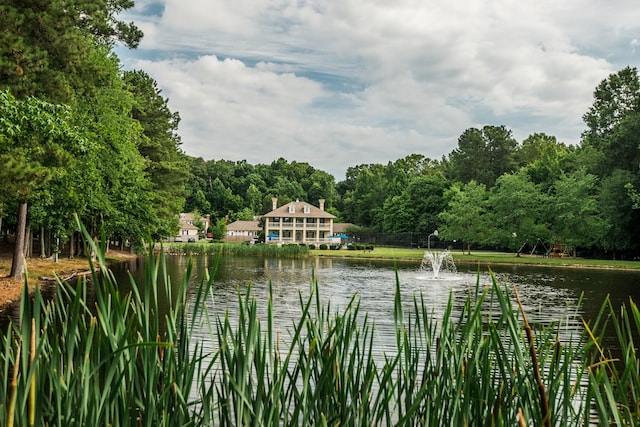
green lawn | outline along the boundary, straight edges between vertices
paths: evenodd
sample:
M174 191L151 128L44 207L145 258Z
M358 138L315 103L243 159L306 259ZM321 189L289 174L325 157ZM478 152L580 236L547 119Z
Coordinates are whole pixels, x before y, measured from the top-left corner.
M514 253L478 251L471 251L470 255L459 251L451 252L456 263L506 264L529 264L555 266L571 266L589 268L640 269L640 261L601 260L578 258L545 258L538 256L523 255L517 258ZM375 247L374 251L350 250L310 250L311 254L315 256L321 256L353 258L390 259L420 262L424 255L425 249L411 249L387 247Z

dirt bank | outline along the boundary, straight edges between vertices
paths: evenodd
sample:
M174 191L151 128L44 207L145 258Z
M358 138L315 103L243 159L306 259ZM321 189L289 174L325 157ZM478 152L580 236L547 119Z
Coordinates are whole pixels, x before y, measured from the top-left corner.
M58 262L45 258L31 258L26 261L29 287L31 291L35 288L36 284L45 282L44 278L53 278L57 275L58 277L65 278L69 277L89 271L89 263L87 259L83 257L71 258L60 257ZM24 280L13 280L8 277L10 271L12 260L11 248L7 245L0 245L0 309L19 300L24 286ZM108 260L114 262L131 258L135 256L127 252L121 252L114 250L110 250L107 255Z

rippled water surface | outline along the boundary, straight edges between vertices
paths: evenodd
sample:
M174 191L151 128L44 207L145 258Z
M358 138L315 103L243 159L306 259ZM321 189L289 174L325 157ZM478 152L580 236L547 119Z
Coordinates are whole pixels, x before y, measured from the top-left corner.
M456 273L441 272L438 279L434 279L430 272L421 270L420 263L318 258L308 259L267 259L252 257L228 257L217 259L211 256L193 257L192 290L196 290L198 284L217 263L214 279L213 297L205 302L210 312L222 314L228 311L231 321L236 317L238 296L249 288L258 301L262 316L266 316L267 300L270 282L273 289L274 320L278 328L284 330L290 328L301 312L300 294L305 301L314 278L318 281L319 294L322 301L330 306L332 312L341 311L355 295L360 303L361 312L366 313L376 326L376 343L379 353L391 348L395 343L393 321L394 297L397 276L400 286L405 314L412 310L414 296L422 296L428 309L438 320L452 295L454 310L459 310L467 297L489 285L492 279L487 268L473 265L458 265ZM569 340L580 330L582 317L588 320L594 317L608 293L616 306L632 299L640 302L640 272L548 267L514 266L493 266L492 270L501 286L511 289L517 288L529 320L533 324L553 325L559 329L561 340ZM167 266L175 284L179 282L190 258L181 256L167 257ZM141 274L143 260L137 260L117 268L116 275L123 275L126 270L132 270L135 276ZM208 331L201 331L200 339L209 340ZM583 297L581 308L577 312L576 304ZM566 319L561 325L556 324L562 319Z

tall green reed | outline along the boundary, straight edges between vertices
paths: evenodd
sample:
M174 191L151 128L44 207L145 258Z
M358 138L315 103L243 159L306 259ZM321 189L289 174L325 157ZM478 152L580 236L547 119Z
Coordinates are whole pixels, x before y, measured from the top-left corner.
M150 254L144 285L132 285L132 293L120 294L114 277L108 269L103 256L104 252L88 240L98 258L97 265L93 265L90 279L95 295L95 303L87 303L94 298L88 295L88 279L79 280L75 286L59 282L53 300L45 300L38 288L32 296L25 290L22 295L19 319L3 334L0 361L3 373L16 378L16 387L0 385L0 421L15 425L58 425L161 426L188 425L198 418L198 409L189 393L200 385L194 381L207 374L212 362L204 363L204 350L200 345L190 346L191 324L186 307L189 270L185 274L185 278L176 288L171 284L163 258L157 262ZM164 291L174 303L168 312L160 312L159 297ZM4 406L8 399L16 404ZM209 280L202 288L212 286Z
M271 257L294 258L304 257L309 255L309 249L307 245L291 244L275 245L277 244L257 244L251 245L236 243L173 243L163 248L168 254L189 255L205 255L209 254L227 256L258 256Z
M630 299L628 306L624 305L617 310L608 298L602 306L598 315L591 324L584 323L589 339L587 346L588 358L587 370L589 378L589 386L587 392L587 397L594 409L587 417L585 413L585 421L597 422L601 425L640 425L640 359L638 359L638 349L640 345L640 311L636 303ZM614 350L606 347L604 341L607 331L613 329L615 332L616 341Z

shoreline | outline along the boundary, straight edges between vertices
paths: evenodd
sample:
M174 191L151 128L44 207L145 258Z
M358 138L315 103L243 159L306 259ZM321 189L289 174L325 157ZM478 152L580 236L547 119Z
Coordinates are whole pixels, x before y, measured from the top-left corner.
M64 281L91 274L89 262L85 257L71 258L59 258L57 263L50 259L32 258L26 259L26 271L29 293L32 294L37 286L41 289L51 288L56 285L57 277ZM20 301L25 285L25 279L15 280L8 277L12 258L5 253L1 253L0 258L0 316L3 316L8 309ZM108 264L121 262L139 256L115 250L109 250L106 258Z
M569 268L632 271L640 271L640 261L624 262L629 265L614 265L622 262L613 260L594 260L590 263L584 263L585 259L566 258L561 261L529 256L517 257L507 254L499 254L495 253L485 254L480 252L472 255L453 253L454 262L458 264L490 266L495 265L513 265L552 268ZM48 259L33 258L27 259L27 270L35 274L29 274L29 292L33 293L37 284L42 289L55 285L58 276L64 281L90 274L89 263L86 258L79 257L74 259L60 258L58 264ZM402 262L421 262L424 250L389 248L377 248L372 251L363 252L329 251L312 250L308 256L324 258ZM9 271L11 259L4 252L0 257L0 315L6 311L8 307L19 301L24 287L24 280L14 280L7 277ZM111 249L107 255L108 264L124 261L141 256Z
M494 265L512 265L538 267L593 269L629 271L640 271L640 261L592 260L580 258L564 258L558 259L524 256L517 257L512 255L496 253L484 254L480 252L471 255L452 253L453 260L456 264L477 265L489 266ZM375 254L375 251L363 253L337 254L338 251L321 251L315 250L310 255L325 258L365 260L409 262L421 262L423 256L398 256L392 253L381 255Z

